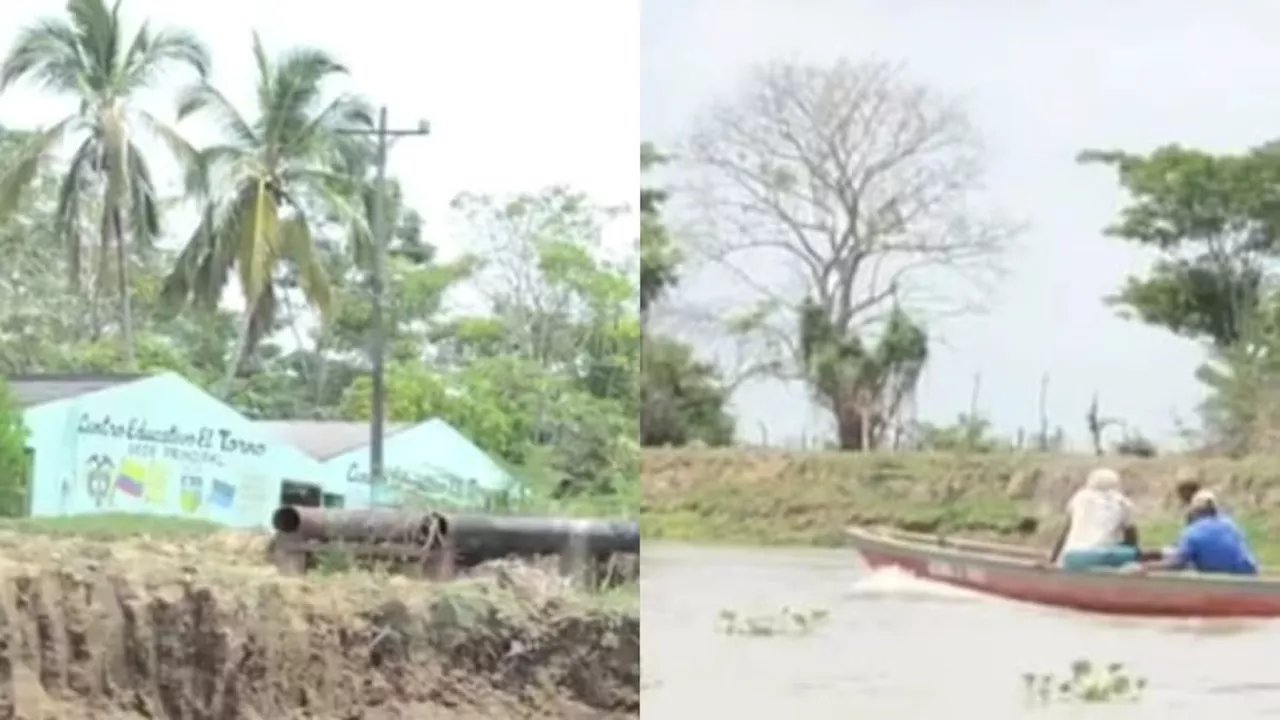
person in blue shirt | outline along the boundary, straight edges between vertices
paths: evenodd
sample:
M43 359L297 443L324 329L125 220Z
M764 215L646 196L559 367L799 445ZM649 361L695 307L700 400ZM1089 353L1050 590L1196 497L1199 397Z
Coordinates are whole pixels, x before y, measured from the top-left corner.
M1256 560L1241 529L1230 517L1220 512L1216 498L1210 490L1198 490L1188 504L1188 523L1182 531L1176 546L1165 553L1163 558L1141 564L1141 570L1166 570L1191 569L1201 573L1245 575L1257 575L1259 571Z

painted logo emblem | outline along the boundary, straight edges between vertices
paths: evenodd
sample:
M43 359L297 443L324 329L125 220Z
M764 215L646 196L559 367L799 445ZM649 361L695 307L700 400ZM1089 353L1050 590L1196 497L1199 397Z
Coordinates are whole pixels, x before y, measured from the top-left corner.
M189 514L194 513L202 506L205 482L203 477L195 475L183 475L181 479L180 504L182 511Z
M86 493L98 509L110 504L113 487L113 477L114 463L109 456L102 454L93 454L86 459L84 480Z

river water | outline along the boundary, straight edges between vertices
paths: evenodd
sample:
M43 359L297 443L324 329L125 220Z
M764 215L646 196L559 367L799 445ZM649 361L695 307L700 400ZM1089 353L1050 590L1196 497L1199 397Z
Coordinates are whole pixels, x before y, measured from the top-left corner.
M1206 712L1237 718L1280 717L1280 622L1128 620L1034 607L925 582L894 570L867 571L853 551L728 549L645 543L642 556L642 717L658 720L778 720L847 720L854 718L905 720L1095 717L1179 719L1204 717ZM1029 705L1022 675L1027 672L1064 675L1077 657L1100 663L1120 662L1150 685L1137 704L1083 707ZM803 637L726 635L717 629L717 617L725 608L743 614L773 614L783 608L828 610L829 618Z

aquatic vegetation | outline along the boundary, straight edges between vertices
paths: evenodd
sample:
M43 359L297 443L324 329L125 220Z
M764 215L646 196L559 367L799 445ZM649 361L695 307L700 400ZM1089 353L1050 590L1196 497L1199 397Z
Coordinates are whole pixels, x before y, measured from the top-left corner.
M1087 659L1077 659L1071 664L1069 677L1058 677L1050 674L1024 673L1023 678L1029 700L1041 704L1057 702L1097 703L1135 702L1140 699L1147 684L1146 679L1129 673L1122 663L1112 663L1105 666L1096 666Z
M729 609L720 610L717 625L719 631L728 635L744 635L761 637L784 636L799 636L808 635L827 619L829 615L828 611L822 609L798 610L784 606L779 612L760 615L744 615Z

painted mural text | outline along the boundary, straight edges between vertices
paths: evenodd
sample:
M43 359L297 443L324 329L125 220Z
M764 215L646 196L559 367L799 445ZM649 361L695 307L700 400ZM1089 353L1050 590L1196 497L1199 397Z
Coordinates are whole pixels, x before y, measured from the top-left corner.
M117 420L108 415L97 419L84 413L76 429L79 434L121 439L131 443L130 454L139 455L147 453L146 444L165 447L166 457L190 462L210 459L204 454L213 453L231 453L255 457L264 455L267 449L265 444L246 439L225 428L202 427L192 430L181 428L175 424L165 428L150 427L142 418Z
M487 495L474 478L466 480L456 476L443 479L427 474L413 474L398 470L392 470L387 473L388 482L402 491L428 498L447 496L455 501L466 502L481 502ZM370 473L363 471L359 463L353 463L349 466L346 478L349 482L366 484L370 483Z

